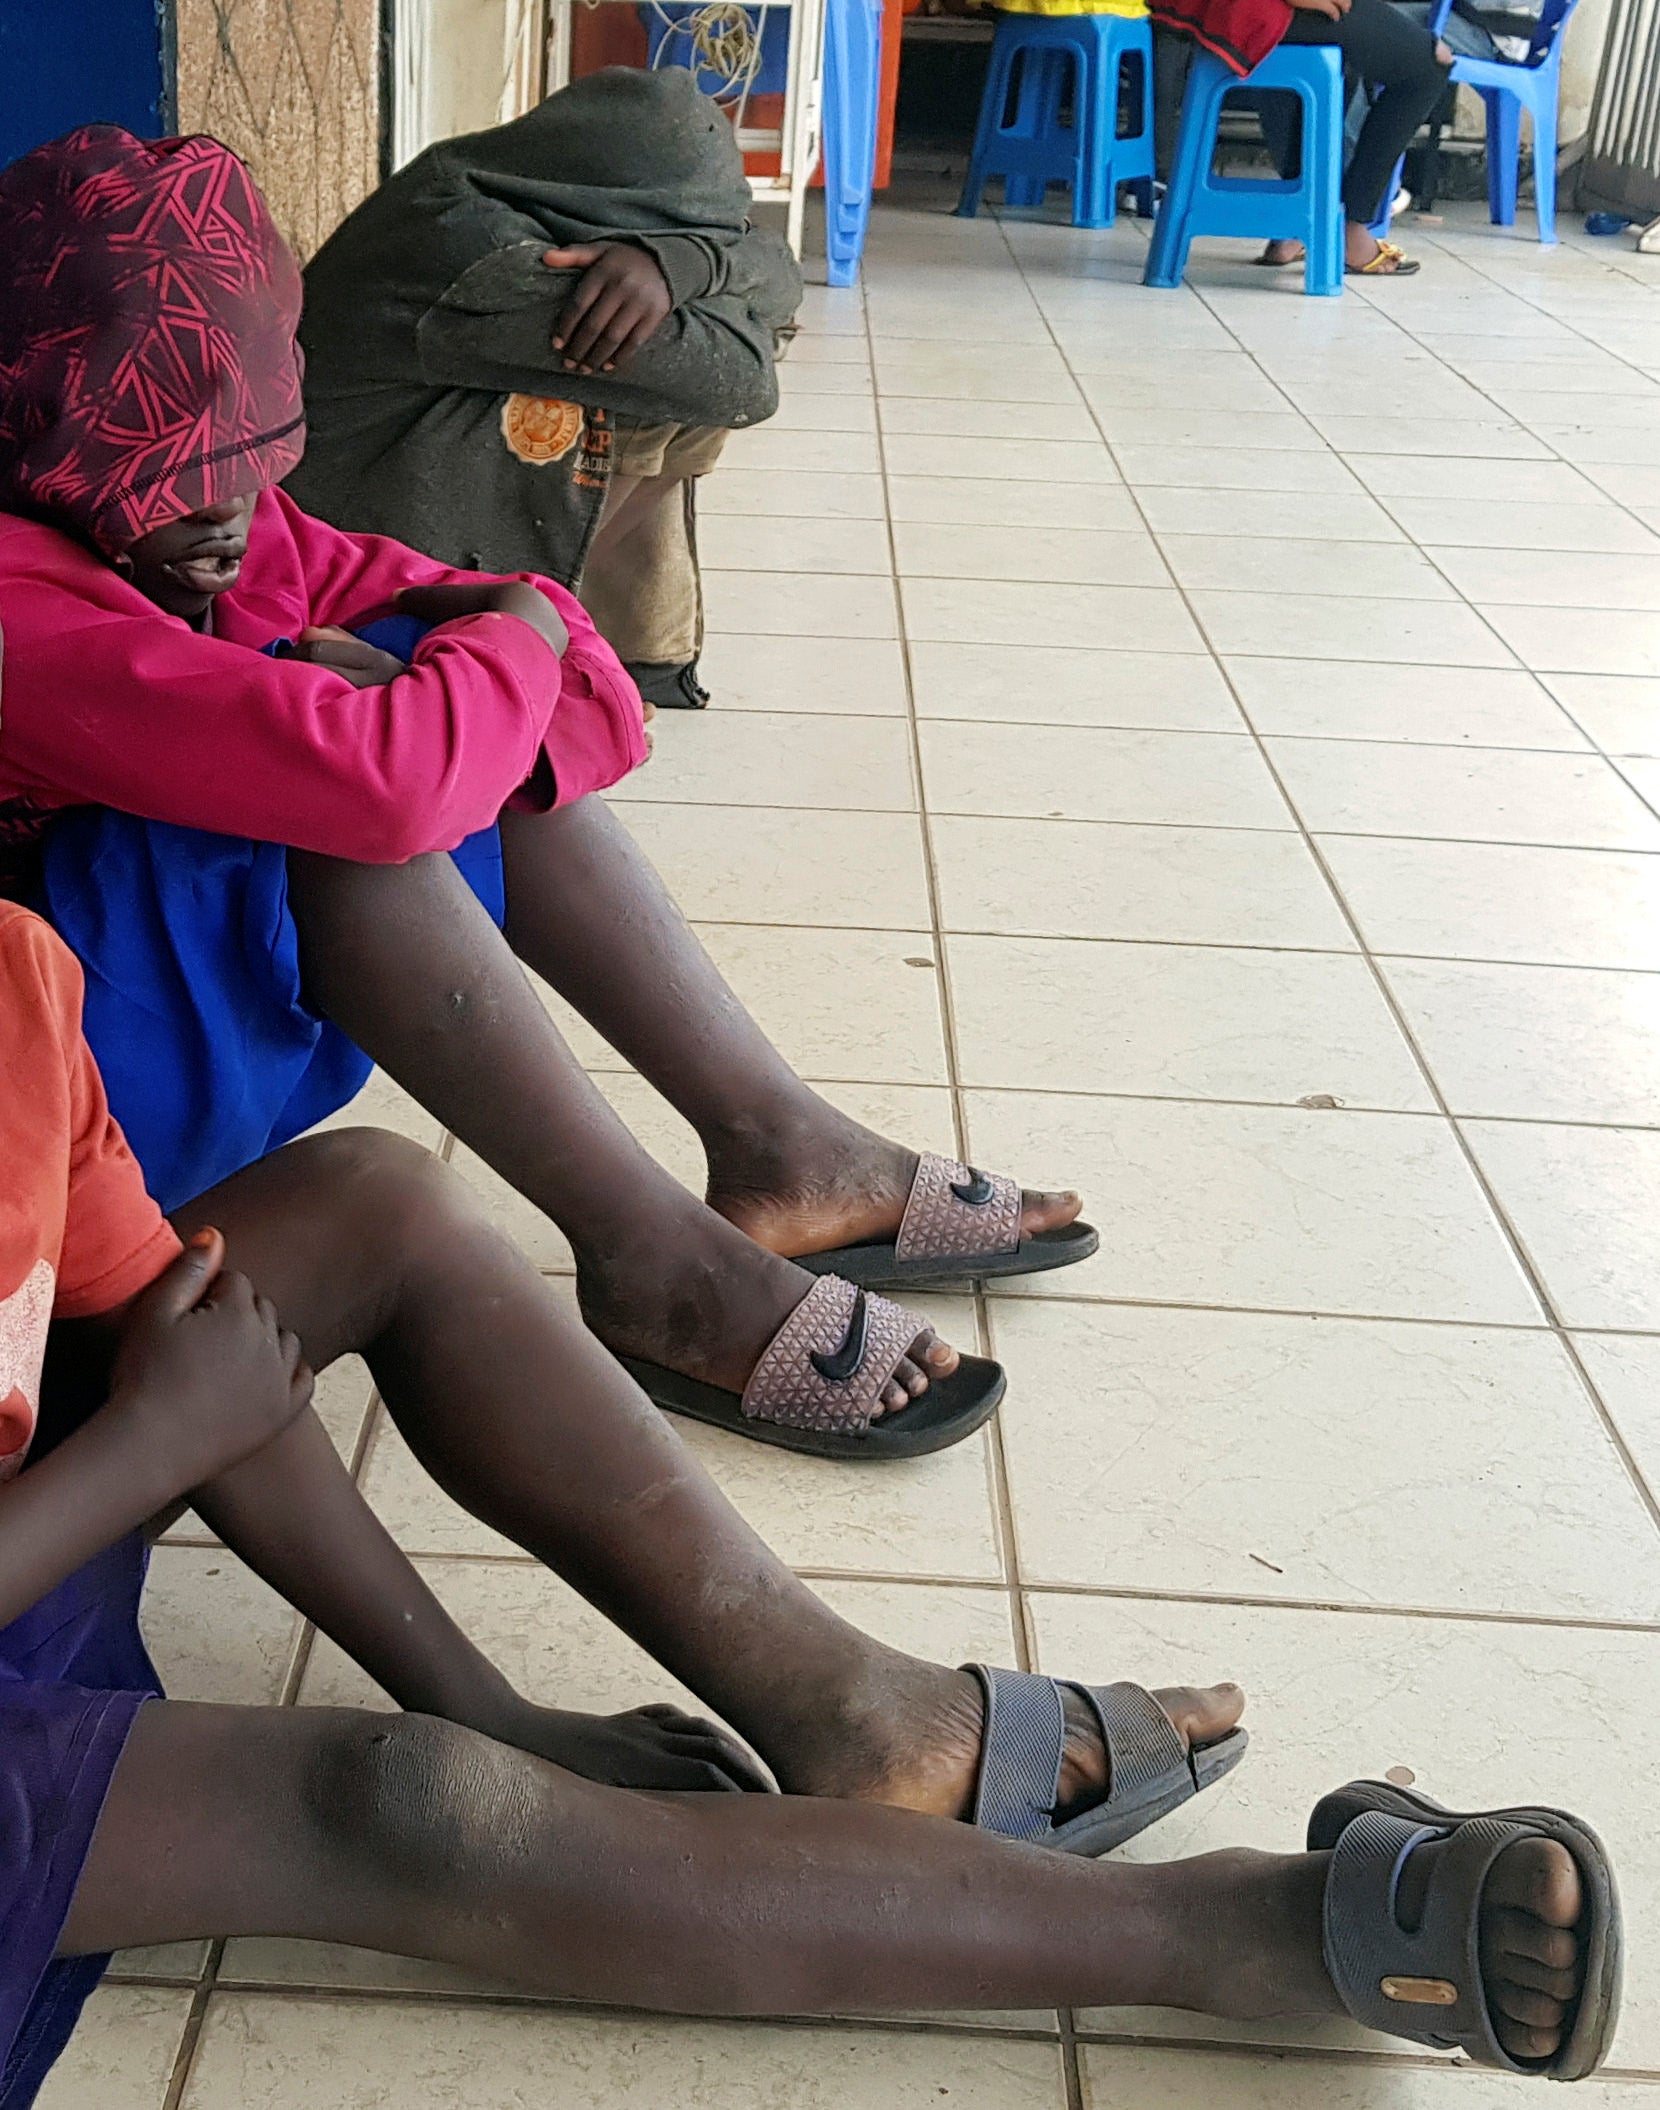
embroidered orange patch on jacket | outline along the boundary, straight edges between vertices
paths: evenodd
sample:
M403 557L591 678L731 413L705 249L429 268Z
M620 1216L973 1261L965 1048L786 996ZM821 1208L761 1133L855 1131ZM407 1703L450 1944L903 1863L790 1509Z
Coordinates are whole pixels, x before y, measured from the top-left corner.
M573 448L583 430L584 414L579 406L565 401L516 393L507 398L500 417L503 436L510 451L524 462L540 465L559 460Z

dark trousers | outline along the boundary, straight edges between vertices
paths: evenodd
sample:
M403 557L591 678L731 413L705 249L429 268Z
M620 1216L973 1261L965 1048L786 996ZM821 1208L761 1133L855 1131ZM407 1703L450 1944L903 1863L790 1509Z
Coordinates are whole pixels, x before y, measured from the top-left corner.
M1347 220L1369 224L1379 214L1396 164L1439 100L1446 85L1447 70L1435 57L1435 38L1387 0L1355 0L1340 20L1298 9L1282 41L1291 45L1333 44L1341 50L1348 93L1361 86L1376 93L1343 177L1343 203ZM1276 92L1256 98L1264 135L1283 176L1293 175L1297 169L1299 104L1294 96Z

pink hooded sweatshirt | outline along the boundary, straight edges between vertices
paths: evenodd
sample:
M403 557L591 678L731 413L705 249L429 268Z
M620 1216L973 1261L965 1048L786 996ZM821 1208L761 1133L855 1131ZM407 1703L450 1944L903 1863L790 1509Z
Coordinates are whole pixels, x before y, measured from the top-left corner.
M27 155L0 175L0 507L0 628L5 646L0 718L0 844L37 833L53 808L96 803L148 818L383 864L454 846L511 804L535 809L566 803L619 781L646 755L639 692L571 594L537 577L571 634L562 662L530 626L505 614L467 617L429 631L404 675L364 690L329 669L262 653L310 624L349 627L383 612L401 586L481 582L380 537L344 535L307 515L274 486L300 456L299 275L242 163L210 138L142 142L115 127L89 127ZM107 560L147 532L218 501L259 492L241 577L215 600L210 637L150 603Z

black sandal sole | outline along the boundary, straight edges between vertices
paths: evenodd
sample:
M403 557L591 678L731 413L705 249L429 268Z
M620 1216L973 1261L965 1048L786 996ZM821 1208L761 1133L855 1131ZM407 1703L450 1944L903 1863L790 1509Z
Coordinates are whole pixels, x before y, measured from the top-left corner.
M966 1439L990 1421L1006 1393L1006 1375L994 1361L965 1355L951 1377L930 1377L928 1390L920 1399L873 1422L862 1436L803 1429L744 1415L739 1394L695 1380L657 1364L624 1356L617 1360L658 1408L775 1447L806 1455L858 1463L896 1462L938 1453Z
M944 1292L971 1292L979 1282L1048 1272L1071 1266L1093 1256L1099 1250L1099 1233L1089 1224L1078 1222L1022 1239L1015 1251L947 1262L938 1259L900 1261L892 1240L835 1248L821 1253L793 1256L793 1264L812 1274L835 1274L867 1290L911 1289Z

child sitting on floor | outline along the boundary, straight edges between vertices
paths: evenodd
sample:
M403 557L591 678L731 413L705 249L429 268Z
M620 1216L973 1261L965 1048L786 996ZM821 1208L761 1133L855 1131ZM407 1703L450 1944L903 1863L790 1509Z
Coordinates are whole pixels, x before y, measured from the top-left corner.
M169 1207L323 1119L362 1086L372 1058L568 1234L586 1318L664 1406L802 1450L906 1457L961 1439L994 1411L1003 1383L994 1365L959 1358L918 1319L862 1292L1067 1265L1095 1250L1074 1196L1036 1194L876 1137L801 1084L725 985L631 840L596 797L643 756L638 695L574 599L550 581L457 573L382 538L336 533L273 487L301 455L297 273L241 163L210 139L148 141L96 126L40 149L0 173L0 534L0 580L12 660L0 740L0 829L41 862L29 892L87 969L87 1028L114 1106L156 1196ZM709 1166L701 1205L639 1148L564 1046L520 959L578 1009L697 1128ZM340 635L395 605L410 621L396 656Z
M985 1668L951 1672L873 1642L839 1619L754 1537L634 1387L436 1161L390 1137L351 1131L290 1145L178 1213L179 1240L141 1187L80 1034L76 965L38 918L0 903L0 1766L0 2110L27 2110L113 1947L181 1939L279 1935L359 1944L469 1968L540 1995L728 2014L1121 2004L1186 2006L1235 2017L1337 2011L1512 2070L1580 2078L1605 2057L1617 2007L1621 1928L1606 1855L1579 1820L1534 1808L1464 1820L1405 1790L1356 1782L1316 1806L1305 1856L1221 1853L1161 1866L1088 1862L1216 1781L1243 1755L1238 1689L1090 1688ZM766 1787L753 1759L720 1730L661 1706L602 1721L531 1706L468 1644L373 1517L310 1408L311 1370L358 1351L420 1461L476 1516L563 1575L750 1739L785 1793L621 1792ZM377 1679L404 1714L164 1702L137 1629L147 1519L185 1495L219 1536Z

